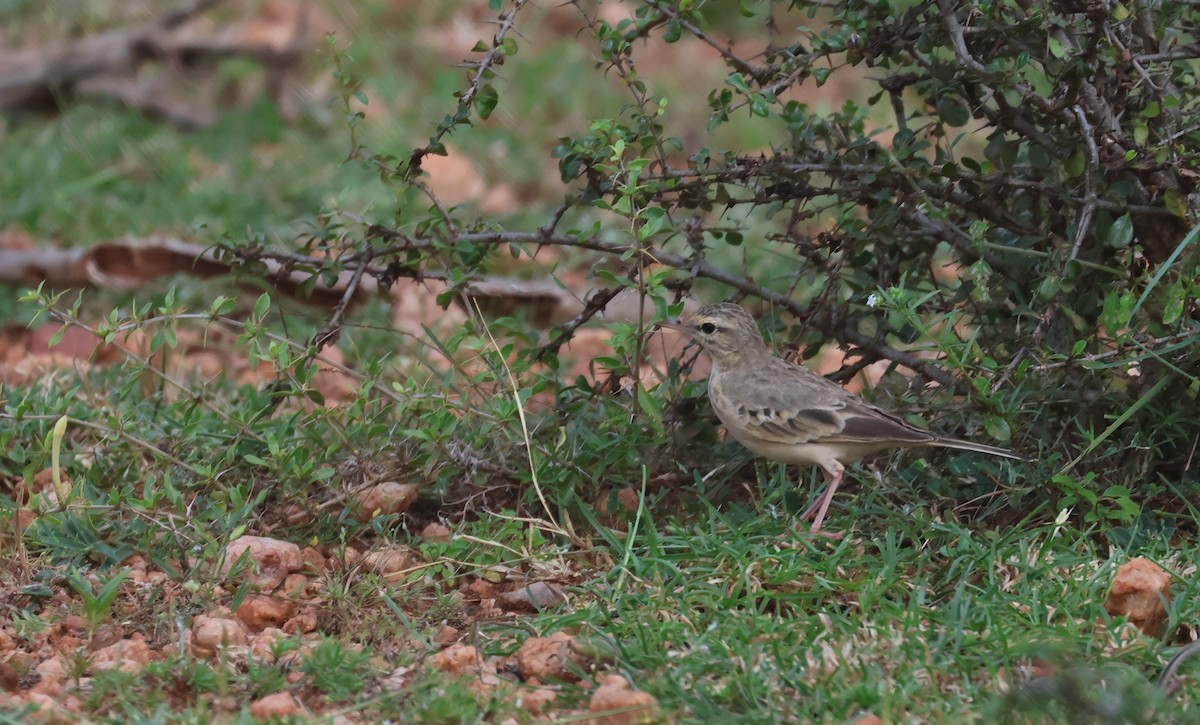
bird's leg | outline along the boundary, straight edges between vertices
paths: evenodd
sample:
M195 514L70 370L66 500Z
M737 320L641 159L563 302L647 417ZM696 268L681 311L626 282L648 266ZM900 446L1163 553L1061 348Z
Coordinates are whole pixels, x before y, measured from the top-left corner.
M841 482L844 474L844 467L841 463L834 461L825 471L828 478L828 484L824 493L814 505L818 507L816 514L812 521L810 532L819 534L821 525L825 517L832 498Z
M823 487L814 501L799 517L799 520L804 521L810 521L819 509L821 504L824 499L825 488ZM827 482L830 476L826 475L826 480Z

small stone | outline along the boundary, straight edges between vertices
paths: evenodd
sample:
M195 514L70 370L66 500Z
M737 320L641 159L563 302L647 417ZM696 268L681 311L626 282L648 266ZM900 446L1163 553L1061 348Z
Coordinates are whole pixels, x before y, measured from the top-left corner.
M228 576L244 553L249 560L248 569L244 576L262 592L270 592L279 586L287 576L300 570L303 565L300 549L296 544L265 537L243 536L227 544L221 574Z
M310 633L317 629L317 612L311 607L306 607L297 615L285 622L282 628L284 632L290 635Z
M530 690L524 690L520 692L517 698L517 704L528 713L532 715L538 715L542 714L548 704L554 701L557 696L557 692L549 688L541 687Z
M131 638L122 640L94 652L91 657L91 667L93 672L116 669L128 673L138 673L151 659L150 649L140 634L134 634Z
M268 627L259 632L250 642L249 648L252 657L263 662L273 663L276 658L276 650L279 643L287 639L287 634L278 628Z
M1167 621L1166 605L1171 601L1170 584L1171 576L1156 564L1144 558L1135 558L1119 567L1105 602L1105 609L1114 617L1124 616L1143 633L1155 637L1160 636Z
M593 694L588 709L594 716L588 721L589 725L627 725L652 722L656 719L658 707L656 699L647 693L630 689L628 682L622 677L614 675L602 678L600 686Z
M558 585L540 581L528 584L510 592L503 593L498 596L498 600L506 609L530 612L539 612L552 609L556 609L566 603L567 599Z
M230 646L238 647L247 645L246 631L239 620L209 617L205 615L197 615L193 620L193 626L191 632L191 645L194 656L201 658L214 657L219 649Z
M474 646L462 644L455 644L434 655L431 661L432 668L437 671L455 675L462 675L470 672L474 672L478 669L482 662L479 652Z
M495 590L495 586L491 583L483 579L474 579L466 588L466 593L470 598L477 599L481 599L494 598L496 595Z
M451 540L451 532L449 528L442 524L437 522L432 522L424 526L418 537L425 541L448 542Z
M309 580L304 574L295 573L287 576L275 594L295 599L302 597L306 590Z
M236 615L250 632L257 632L269 627L280 627L292 616L295 609L295 603L288 599L275 595L250 594L246 596L236 610Z
M305 711L303 707L299 705L291 694L286 692L280 692L264 696L250 704L250 715L259 720L283 719L304 715Z
M302 549L301 554L305 569L315 574L319 574L325 571L326 566L326 562L325 558L319 550L312 546Z
M433 643L443 646L447 646L456 642L460 634L459 630L452 626L448 625L443 625L433 637Z
M378 516L406 512L416 500L418 495L419 487L414 484L403 484L392 481L387 481L369 487L360 492L354 502L353 508L357 513L357 517L360 521L365 523Z
M515 656L522 677L527 680L533 678L543 681L550 679L573 682L579 679L578 668L582 663L582 658L578 657L573 646L573 638L564 632L557 632L545 638L532 637L523 642Z
M389 545L384 547L367 552L362 559L363 565L382 575L394 574L409 569L416 558L411 550L401 546Z
M12 693L19 691L20 676L14 667L9 663L4 661L0 661L0 690Z

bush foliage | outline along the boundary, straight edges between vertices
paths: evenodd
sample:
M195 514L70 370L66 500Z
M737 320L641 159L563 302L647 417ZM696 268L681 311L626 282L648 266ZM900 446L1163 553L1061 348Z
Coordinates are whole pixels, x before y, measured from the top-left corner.
M591 303L567 334L621 288L634 288L668 313L682 296L756 298L776 313L770 331L813 352L830 340L850 347L853 367L886 359L973 401L971 416L946 399L926 404L954 411L949 424L1040 455L1039 478L1057 480L1072 502L1118 501L1117 516L1128 517L1130 491L1197 486L1189 467L1200 430L1196 415L1197 249L1192 226L1198 158L1195 22L1187 3L1109 4L740 2L736 11L720 2L638 3L635 16L612 25L580 2L584 29L597 49L598 72L623 86L632 102L560 140L554 151L563 182L563 203L535 226L509 227L424 197L420 164L505 102L503 61L519 52L522 1L504 9L492 44L481 43L456 104L423 148L391 155L356 145L354 155L399 189L394 213L359 223L335 216L297 251L331 247L342 253L333 269L359 270L386 282L399 276L444 279L451 285L445 304L509 255L528 257L548 245L596 254ZM687 41L720 55L729 71L721 86L688 91L706 97L711 113L705 130L674 124L671 99L657 90L648 48ZM627 374L641 353L639 330L618 330L612 365ZM804 99L842 80L868 91L832 110ZM725 28L768 27L760 48L725 42ZM717 143L734 120L740 132L770 140L759 149ZM260 248L232 250L248 260L273 256ZM350 120L355 81L342 75ZM554 351L530 345L523 364Z

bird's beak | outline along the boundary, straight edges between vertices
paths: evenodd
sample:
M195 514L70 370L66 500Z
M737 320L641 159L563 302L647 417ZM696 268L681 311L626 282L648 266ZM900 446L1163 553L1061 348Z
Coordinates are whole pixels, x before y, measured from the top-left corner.
M655 329L667 329L682 333L690 337L691 329L680 320L667 320L659 322L655 325Z

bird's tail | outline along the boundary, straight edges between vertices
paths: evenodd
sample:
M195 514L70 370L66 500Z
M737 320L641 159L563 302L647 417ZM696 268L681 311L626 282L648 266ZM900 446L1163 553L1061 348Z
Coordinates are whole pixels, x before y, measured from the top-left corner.
M930 445L941 447L977 452L1027 462L1029 458L1008 449L963 440L948 438L936 438Z

